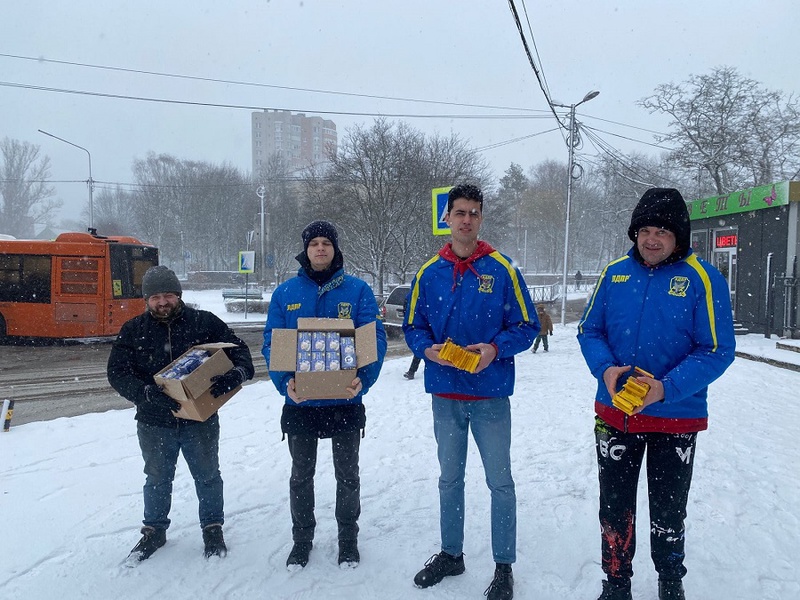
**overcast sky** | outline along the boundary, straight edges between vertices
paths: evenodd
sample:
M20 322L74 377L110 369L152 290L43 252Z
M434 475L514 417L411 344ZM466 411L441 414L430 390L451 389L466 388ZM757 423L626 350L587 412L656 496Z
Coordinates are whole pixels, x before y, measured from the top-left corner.
M534 136L557 126L528 62L507 0L270 0L189 0L126 2L28 0L4 3L0 13L0 136L38 144L51 161L51 179L62 181L88 179L87 153L36 132L39 128L86 148L91 154L93 178L99 182L132 183L131 163L151 151L250 169L250 114L254 108L280 108L333 119L341 137L355 124L371 124L375 114L399 115L424 133L459 134L479 149L526 136L534 137L482 151L499 178L513 160L526 168L548 157L566 162L567 149L558 131ZM577 110L581 121L606 132L604 140L621 151L659 152L656 148L611 135L653 142L651 131L666 131L666 119L648 113L634 104L663 83L681 83L694 74L707 74L715 66L729 66L772 89L799 92L796 40L800 22L795 0L717 0L515 1L527 35L554 101L575 104L591 89L602 94ZM89 200L86 185L80 182L55 185L68 213L74 213ZM248 107L233 108L135 100L23 88L18 85L174 101ZM132 71L189 76L195 80ZM486 114L493 118L458 118ZM597 153L588 143L583 152Z

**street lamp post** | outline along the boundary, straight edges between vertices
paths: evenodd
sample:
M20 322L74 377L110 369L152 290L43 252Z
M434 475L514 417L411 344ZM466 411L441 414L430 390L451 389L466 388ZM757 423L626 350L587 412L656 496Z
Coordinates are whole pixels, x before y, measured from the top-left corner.
M265 199L266 189L264 185L259 185L256 192L260 199L260 239L261 261L261 283L262 287L266 287L266 267L265 244Z
M572 183L573 179L574 159L574 149L577 143L577 138L575 135L575 115L576 107L594 98L599 95L599 91L589 91L580 102L574 104L568 105L553 103L554 106L570 109L569 131L567 141L569 147L567 195L566 199L565 222L565 232L563 264L561 300L561 326L565 325L567 290L568 256L571 204Z
M38 131L43 134L85 151L88 155L89 171L89 178L87 182L89 189L90 213L90 229L94 232L93 205L93 182L92 173L91 154L87 149L74 143L54 135L43 130L39 129Z

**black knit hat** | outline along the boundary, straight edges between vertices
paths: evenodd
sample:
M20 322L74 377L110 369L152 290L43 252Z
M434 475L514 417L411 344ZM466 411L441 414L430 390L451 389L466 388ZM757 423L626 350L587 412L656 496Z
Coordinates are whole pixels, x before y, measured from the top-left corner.
M142 289L143 297L146 299L153 295L163 293L175 293L180 296L182 293L181 285L175 273L164 265L157 265L149 268L145 273L142 280Z
M634 209L631 218L628 235L632 242L636 242L636 234L640 228L649 226L662 228L670 231L676 235L676 245L681 252L685 254L691 246L691 229L689 213L685 201L678 190L671 188L651 188L645 192Z
M339 251L338 242L338 234L334 225L327 221L318 220L312 222L306 226L302 233L302 239L304 247L304 251L307 251L310 241L317 237L324 237L331 241L335 251Z

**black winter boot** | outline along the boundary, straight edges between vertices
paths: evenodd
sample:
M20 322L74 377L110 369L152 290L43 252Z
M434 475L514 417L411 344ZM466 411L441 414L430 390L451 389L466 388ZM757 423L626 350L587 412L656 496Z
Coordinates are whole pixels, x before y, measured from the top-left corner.
M605 580L602 582L603 590L597 600L632 600L630 585L620 587L613 584Z
M161 547L165 545L166 541L166 529L158 529L148 526L144 526L141 530L143 536L130 553L127 559L128 563L137 563L146 560Z
M223 559L227 554L227 548L224 540L222 528L221 524L212 524L203 528L204 554L205 558L209 558L213 556L217 556Z
M295 542L286 562L287 569L294 570L299 567L301 569L305 567L309 560L310 552L313 546L312 542Z
M513 597L513 579L512 568L510 564L505 564L497 563L493 579L491 583L484 593L488 600L511 600Z
M356 540L339 540L339 548L338 563L340 567L344 569L357 567L360 561L360 556Z
M416 574L414 581L415 585L420 588L426 588L437 584L443 580L446 576L454 576L462 574L465 570L463 554L455 557L443 551L431 557L425 564L424 568Z
M659 580L659 589L658 596L659 600L685 600L684 588L681 580Z

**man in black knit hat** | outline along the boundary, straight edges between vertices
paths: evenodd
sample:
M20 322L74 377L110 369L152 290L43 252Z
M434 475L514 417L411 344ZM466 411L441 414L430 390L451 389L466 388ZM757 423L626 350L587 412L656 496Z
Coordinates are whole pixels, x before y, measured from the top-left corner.
M146 311L123 325L110 353L107 369L108 381L117 392L136 406L137 434L145 465L143 536L127 558L127 565L133 566L146 559L166 543L166 531L170 524L169 514L171 506L173 481L179 452L183 454L194 480L199 503L199 515L206 558L226 556L227 549L223 536L223 482L220 474L218 453L220 425L217 412L203 422L178 418L174 413L181 405L155 385L154 375L195 345L217 342L231 342L237 347L224 349L234 366L227 373L212 377L212 395L218 397L235 389L255 375L249 348L225 323L212 313L187 307L181 299L181 284L173 271L162 265L149 268L142 279L142 292L146 302Z
M635 243L627 255L605 266L578 326L578 338L585 361L598 383L595 399L595 438L599 473L602 568L606 575L599 600L631 600L632 563L636 546L636 504L638 477L646 449L651 556L659 577L658 600L684 600L684 524L698 432L707 429L707 389L733 361L735 348L729 288L719 271L692 253L689 212L679 191L669 188L647 189L632 213L628 236ZM642 395L634 404L628 395L616 395L632 376Z
M301 233L304 250L295 257L300 264L298 275L280 285L272 294L264 334L263 356L269 366L273 329L297 329L298 317L349 318L357 328L374 321L376 325L378 360L372 364L359 368L344 398L313 400L300 397L295 388L294 372L270 371L270 379L285 399L280 426L287 439L292 465L289 487L293 545L286 562L287 569L294 571L306 567L312 549L316 523L315 515L314 479L319 439L330 438L336 485L335 515L338 528L338 564L343 568L354 568L360 563L360 555L357 543L359 517L361 512L359 462L360 440L366 419L362 398L377 379L386 353L386 338L373 291L364 281L344 273L344 260L338 244L338 233L334 225L326 221L313 221Z

